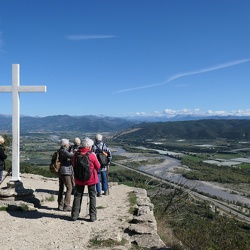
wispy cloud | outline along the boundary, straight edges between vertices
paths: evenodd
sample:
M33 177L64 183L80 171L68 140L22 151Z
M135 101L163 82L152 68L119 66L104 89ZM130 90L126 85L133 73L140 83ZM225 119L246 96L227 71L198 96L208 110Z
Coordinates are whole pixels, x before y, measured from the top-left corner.
M136 87L130 88L125 89L114 92L113 94L117 94L125 92L132 91L136 90L149 88L158 86L166 84L176 79L187 76L193 75L200 74L221 69L226 68L244 63L248 62L250 61L249 57L248 59L244 59L230 62L213 66L206 68L198 70L181 73L175 75L162 82L153 84Z
M67 38L65 39L72 40L82 40L97 39L104 39L113 38L117 36L111 35L69 35L65 37Z

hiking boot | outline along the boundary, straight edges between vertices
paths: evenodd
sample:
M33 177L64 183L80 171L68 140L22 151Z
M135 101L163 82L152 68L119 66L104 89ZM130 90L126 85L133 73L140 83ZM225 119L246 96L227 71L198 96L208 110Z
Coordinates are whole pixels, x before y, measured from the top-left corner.
M104 195L108 195L108 192L106 191L102 194Z
M101 193L98 192L97 195L97 197L101 197Z
M65 206L63 209L63 211L67 212L71 212L72 208L71 206Z
M59 211L63 211L64 209L63 205L59 205L58 208Z
M93 222L97 220L97 219L96 215L90 215L90 222Z
M75 217L71 217L72 222L73 221L75 221L79 218Z

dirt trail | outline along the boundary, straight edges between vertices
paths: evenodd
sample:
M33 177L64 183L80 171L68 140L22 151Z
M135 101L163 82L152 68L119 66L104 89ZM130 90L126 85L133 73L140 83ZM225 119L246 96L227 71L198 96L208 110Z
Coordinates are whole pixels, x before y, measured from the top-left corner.
M109 195L97 198L97 221L93 222L88 221L88 215L87 196L83 197L82 207L79 219L73 222L70 217L70 212L62 212L57 210L57 202L58 178L46 178L39 176L28 174L21 174L21 180L25 189L33 189L36 198L43 202L41 207L32 211L12 211L8 212L4 211L0 211L1 238L1 249L6 250L63 249L95 249L98 247L89 247L89 241L94 238L103 239L108 235L114 238L126 237L122 230L126 227L128 221L131 216L129 209L128 193L134 188L123 185L111 185ZM9 182L9 176L1 185L1 189ZM127 246L118 246L114 249L128 249ZM49 200L54 195L55 201L49 201ZM102 247L102 249L111 249L109 248Z

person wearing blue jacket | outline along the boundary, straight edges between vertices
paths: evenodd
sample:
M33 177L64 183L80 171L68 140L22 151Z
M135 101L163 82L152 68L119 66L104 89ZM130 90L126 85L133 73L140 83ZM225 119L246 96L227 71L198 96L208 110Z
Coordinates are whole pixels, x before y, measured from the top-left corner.
M93 147L93 152L96 153L98 159L98 153L102 152L102 151L106 154L107 158L107 163L104 165L99 161L101 165L101 168L99 172L98 173L98 183L96 184L97 196L97 197L101 197L101 190L104 190L103 195L107 195L109 187L108 186L108 178L107 178L111 161L112 157L111 151L103 141L103 136L100 134L96 134L95 139L95 143Z

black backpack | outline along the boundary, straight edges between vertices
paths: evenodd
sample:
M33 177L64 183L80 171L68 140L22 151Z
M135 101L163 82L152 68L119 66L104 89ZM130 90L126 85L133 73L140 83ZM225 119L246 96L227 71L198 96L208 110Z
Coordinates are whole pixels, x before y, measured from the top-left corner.
M74 165L74 177L78 180L82 181L86 181L89 180L92 173L91 174L90 169L89 154L92 152L87 152L86 154L82 155L78 152L77 153Z
M99 146L95 145L97 149L96 151L96 155L98 160L102 167L107 166L108 164L108 160L107 155L108 157L107 151L106 153L103 149L104 147L104 143L103 142L102 149L101 149L97 147Z

